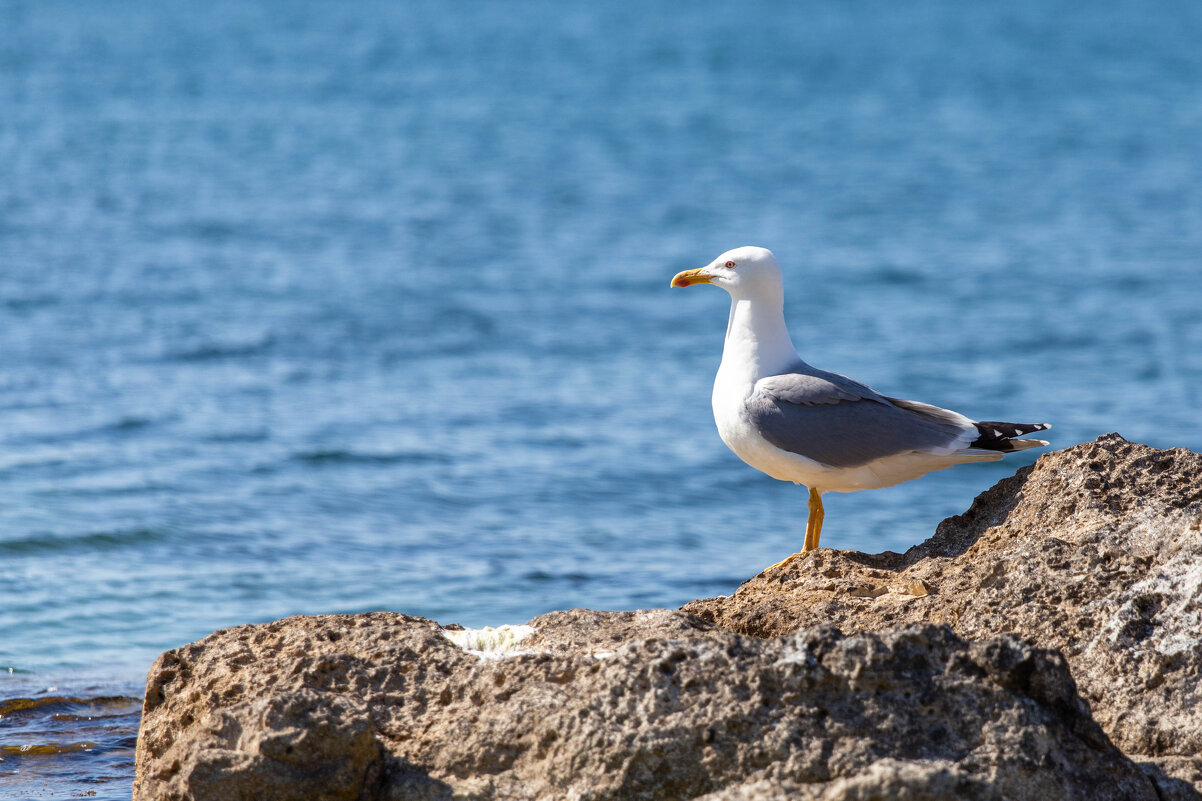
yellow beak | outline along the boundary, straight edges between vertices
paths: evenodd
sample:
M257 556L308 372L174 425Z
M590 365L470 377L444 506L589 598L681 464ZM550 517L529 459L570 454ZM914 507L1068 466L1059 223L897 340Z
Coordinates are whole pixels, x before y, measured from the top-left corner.
M704 268L698 268L681 272L675 275L671 281L671 287L686 287L697 284L708 283L712 283L712 277L701 273Z

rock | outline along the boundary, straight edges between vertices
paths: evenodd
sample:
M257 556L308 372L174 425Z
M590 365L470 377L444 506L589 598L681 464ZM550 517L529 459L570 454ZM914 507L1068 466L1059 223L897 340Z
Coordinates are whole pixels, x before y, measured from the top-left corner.
M714 626L695 617L664 609L630 611L626 612L604 612L577 609L568 611L556 611L535 618L529 622L535 630L532 636L523 643L524 647L555 654L586 654L596 656L608 656L626 642L649 639L680 639L700 636L716 631Z
M351 799L673 799L864 798L1157 799L1155 784L1109 742L1081 702L1062 656L1009 637L966 643L945 626L918 625L883 634L842 635L833 627L816 627L780 638L756 639L714 628L680 612L601 613L576 610L536 618L537 638L525 639L511 656L476 656L453 645L432 621L386 613L291 618L266 625L233 627L161 657L151 671L138 750L134 799L346 798Z
M732 596L693 602L680 611L554 612L531 621L532 628L460 641L506 643L507 654L467 652L449 640L453 626L393 613L304 617L229 629L161 656L149 674L137 755L134 801L156 799L705 799L709 801L777 801L781 799L1198 799L1202 780L1202 716L1197 713L1202 646L1202 456L1182 450L1159 451L1112 436L1046 456L980 496L966 514L944 521L930 540L904 554L816 551L748 581Z
M682 609L732 631L760 637L773 637L827 622L850 631L884 631L915 622L946 623L962 637L976 640L1014 633L1042 647L1060 649L1101 727L1125 753L1181 780L1162 787L1166 793L1193 792L1183 783L1202 784L1202 455L1182 449L1158 450L1111 435L1046 456L979 496L965 514L944 521L931 539L903 554L869 555L820 549L746 582L731 596L692 602ZM912 591L921 584L927 594Z

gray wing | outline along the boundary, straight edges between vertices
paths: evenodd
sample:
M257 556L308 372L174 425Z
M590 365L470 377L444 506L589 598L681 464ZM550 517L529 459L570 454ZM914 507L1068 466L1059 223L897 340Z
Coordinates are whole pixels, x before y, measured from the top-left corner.
M929 451L947 448L963 437L970 422L955 413L925 404L889 399L866 386L844 376L814 369L806 365L804 371L769 377L758 382L745 407L749 420L767 441L778 448L795 453L833 467L854 467L894 454L914 451Z

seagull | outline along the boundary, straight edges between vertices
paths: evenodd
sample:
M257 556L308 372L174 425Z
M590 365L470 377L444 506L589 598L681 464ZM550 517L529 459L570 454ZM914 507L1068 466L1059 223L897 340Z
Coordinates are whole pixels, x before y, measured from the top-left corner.
M671 279L672 288L711 283L729 292L732 301L722 358L713 386L712 407L720 438L743 462L772 477L809 488L809 511L803 553L818 548L824 516L822 494L889 487L960 463L1001 460L1007 453L1049 445L1045 440L1016 438L1051 427L1045 423L976 422L959 413L925 403L889 397L844 375L815 368L801 359L791 340L784 321L782 272L772 251L759 247L741 247L726 252L704 267L680 272ZM767 569L784 566L800 555L795 554Z

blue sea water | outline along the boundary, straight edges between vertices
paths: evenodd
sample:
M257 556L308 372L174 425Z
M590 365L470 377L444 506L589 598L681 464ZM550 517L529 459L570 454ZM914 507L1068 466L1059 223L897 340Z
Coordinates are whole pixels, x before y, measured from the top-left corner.
M786 269L786 313L803 358L896 395L941 404L980 419L1051 422L1054 448L1113 431L1157 446L1202 449L1202 6L1188 2L846 3L422 2L0 2L0 796L128 798L139 687L154 656L225 626L295 614L390 609L471 625L519 622L554 608L671 606L721 593L802 545L805 492L757 474L724 449L712 424L708 397L724 331L728 298L718 289L668 290L670 276L740 244L771 246ZM1037 453L994 464L965 466L892 489L828 497L824 546L903 551Z

